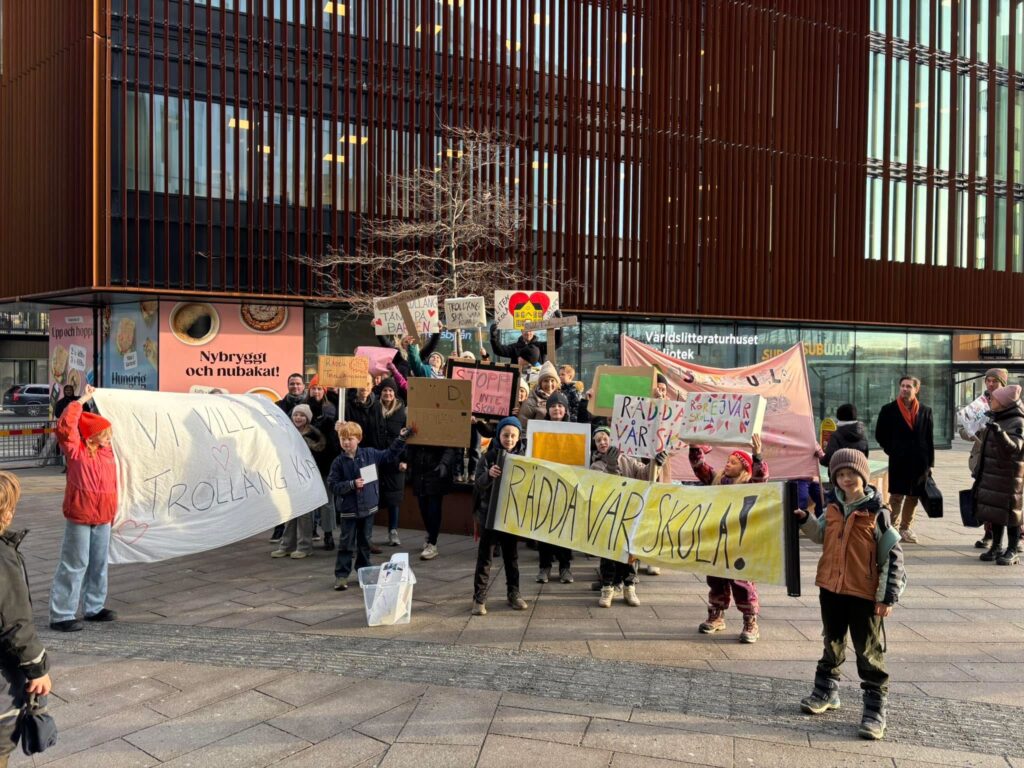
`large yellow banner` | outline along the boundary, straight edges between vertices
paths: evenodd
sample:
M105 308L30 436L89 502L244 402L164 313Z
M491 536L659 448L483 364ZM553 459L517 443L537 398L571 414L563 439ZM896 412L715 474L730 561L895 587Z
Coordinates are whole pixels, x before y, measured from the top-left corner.
M645 482L526 457L506 456L499 487L492 501L492 528L625 563L631 554L648 564L695 571L710 575L785 585L784 483L772 483L697 487Z

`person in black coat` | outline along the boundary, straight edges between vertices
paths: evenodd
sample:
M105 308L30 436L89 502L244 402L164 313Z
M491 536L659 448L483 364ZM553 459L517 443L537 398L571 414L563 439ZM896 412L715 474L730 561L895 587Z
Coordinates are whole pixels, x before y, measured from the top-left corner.
M898 399L881 407L877 421L875 433L876 439L889 458L888 490L893 522L898 524L903 542L917 543L912 526L919 490L934 464L933 421L931 408L921 404L918 398L920 382L917 378L906 376L900 379Z
M333 460L341 453L340 442L336 432L337 416L337 406L331 401L329 392L319 385L318 377L314 376L308 386L306 403L312 415L312 426L324 437L325 445L321 451L311 451L325 484L329 502L319 509L320 524L323 530L323 550L330 551L335 549L334 533L335 527L335 519L332 493L326 482ZM314 540L317 531L314 526Z
M363 446L384 450L393 443L406 425L407 418L405 406L398 397L398 387L393 379L389 378L382 381L380 397L370 406L364 432ZM398 531L399 511L404 494L406 463L403 458L399 463L381 466L379 475L380 489L380 506L388 510L388 546L400 546Z
M857 420L857 412L854 405L849 403L839 406L836 412L837 422L837 428L830 438L823 454L819 459L821 466L828 467L832 456L838 449L851 448L859 451L867 457L869 453L869 447L864 424Z
M411 445L406 448L406 460L413 492L417 499L427 536L425 544L420 556L420 560L432 560L438 556L437 543L441 525L443 499L451 487L456 467L457 451L451 448L421 445Z
M514 364L518 363L524 350L528 347L533 347L537 349L537 360L542 363L547 359L548 343L538 339L533 331L523 331L515 341L508 345L500 343L499 332L496 324L492 323L490 327L490 340L495 357L506 357ZM562 329L555 329L555 349L562 347L563 335ZM556 311L554 316L561 317L560 311ZM534 359L532 354L524 359Z

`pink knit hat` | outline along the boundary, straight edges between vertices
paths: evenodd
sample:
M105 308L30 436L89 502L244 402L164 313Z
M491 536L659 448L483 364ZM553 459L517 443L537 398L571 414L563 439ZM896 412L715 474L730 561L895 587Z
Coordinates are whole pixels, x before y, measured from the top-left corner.
M991 393L991 398L1004 407L1008 406L1020 399L1022 389L1020 385L1015 385L1004 386L997 389Z

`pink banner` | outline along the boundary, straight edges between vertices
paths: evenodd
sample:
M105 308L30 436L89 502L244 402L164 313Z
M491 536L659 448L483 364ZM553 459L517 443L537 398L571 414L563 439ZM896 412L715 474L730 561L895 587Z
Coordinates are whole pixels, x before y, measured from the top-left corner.
M767 401L762 430L763 453L773 480L817 478L816 437L809 384L802 345L797 344L779 356L746 367L727 369L712 368L683 362L624 335L621 339L622 365L627 366L654 365L664 374L670 387L669 398L675 397L675 392L724 392L762 395ZM672 478L677 480L694 478L685 450L672 460ZM708 457L708 462L718 470L723 466L729 452L728 448L716 447Z

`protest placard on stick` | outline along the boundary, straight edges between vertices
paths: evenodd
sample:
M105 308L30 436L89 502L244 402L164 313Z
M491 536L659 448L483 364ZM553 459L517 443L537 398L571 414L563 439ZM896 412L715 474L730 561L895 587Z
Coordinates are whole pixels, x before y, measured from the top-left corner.
M429 286L399 293L389 297L375 300L373 325L376 335L410 335L420 339L423 334L439 332L440 322L436 295L431 295Z
M510 414L516 403L520 373L518 368L504 364L487 364L448 358L446 374L449 379L472 382L472 413L475 417L492 419L504 417Z
M578 325L578 320L576 316L567 316L563 317L551 317L547 319L538 321L531 321L524 323L523 331L539 331L544 330L547 334L547 358L552 364L557 366L557 345L553 332L559 329L570 327L574 327Z
M559 293L549 291L518 290L496 290L494 301L494 320L498 329L512 329L522 331L526 322L543 320L551 317L559 309Z
M415 434L408 439L408 444L452 447L457 448L468 447L471 435L472 403L472 385L470 381L439 379L414 378L409 380L408 391L407 424L415 429Z
M486 324L486 316L485 303L483 297L465 297L461 298L447 299L444 302L445 316L445 325L450 330L454 329L477 328Z
M531 419L527 426L527 455L536 458L557 463L588 468L590 464L590 456L591 438L589 425L569 422L554 422L541 419Z
M358 356L330 356L320 355L318 359L318 367L317 374L318 382L322 387L345 388L365 387L369 379L369 361L366 357Z

